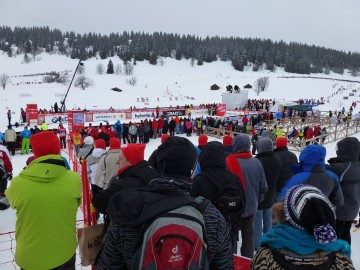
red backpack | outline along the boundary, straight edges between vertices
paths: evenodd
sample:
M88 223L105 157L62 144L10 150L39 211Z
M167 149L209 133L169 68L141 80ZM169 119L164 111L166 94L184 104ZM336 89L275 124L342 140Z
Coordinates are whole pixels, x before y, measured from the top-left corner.
M202 214L210 203L210 201L199 197L191 205L185 205L168 212L159 215L143 229L143 237L140 245L135 254L132 265L133 269L146 270L166 270L175 269L204 270L209 269L209 265L206 248L205 237L205 229L204 220ZM202 202L198 201L201 198Z

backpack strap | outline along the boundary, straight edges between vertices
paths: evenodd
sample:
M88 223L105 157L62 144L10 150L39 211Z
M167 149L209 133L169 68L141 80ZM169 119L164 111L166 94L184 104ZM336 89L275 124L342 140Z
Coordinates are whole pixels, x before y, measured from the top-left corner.
M201 196L199 196L195 198L195 204L191 204L202 214L203 214L211 202L211 201Z

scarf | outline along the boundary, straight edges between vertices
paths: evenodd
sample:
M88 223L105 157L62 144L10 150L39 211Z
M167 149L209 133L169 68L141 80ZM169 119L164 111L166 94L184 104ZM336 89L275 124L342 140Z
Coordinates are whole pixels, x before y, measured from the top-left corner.
M267 246L278 249L285 248L290 250L298 254L303 255L307 255L315 252L318 250L333 252L341 252L350 257L351 253L351 247L346 241L342 240L337 240L331 243L327 244L321 244L316 241L313 235L309 234L308 232L302 231L290 226L282 224L279 224L271 230L262 236L260 243L261 247L267 245Z
M237 158L246 159L246 158L250 158L252 157L252 153L250 152L242 152L240 153L232 154L227 157L226 162L227 167L229 171L239 176L244 192L246 188L246 186L242 170L238 161L237 162Z

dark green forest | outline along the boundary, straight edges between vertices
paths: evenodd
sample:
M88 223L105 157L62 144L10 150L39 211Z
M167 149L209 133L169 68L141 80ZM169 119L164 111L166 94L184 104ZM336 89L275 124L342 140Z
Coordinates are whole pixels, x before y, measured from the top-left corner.
M340 51L328 48L292 42L288 43L282 41L276 42L269 39L229 37L210 37L202 38L192 35L182 35L157 32L152 33L136 32L113 33L106 35L93 33L79 34L72 31L65 32L47 27L15 27L1 26L0 31L0 50L5 51L10 58L15 54L30 54L34 56L44 51L51 53L60 53L72 58L85 60L95 56L105 59L109 57L118 57L125 62L147 61L155 65L163 57L170 57L179 60L184 59L190 59L193 64L201 65L205 62L210 63L214 61L231 61L235 70L242 71L250 62L254 71L265 69L273 71L278 67L283 67L285 71L300 74L323 73L327 74L332 71L343 75L345 69L349 69L353 76L357 76L360 69L360 54L358 53Z

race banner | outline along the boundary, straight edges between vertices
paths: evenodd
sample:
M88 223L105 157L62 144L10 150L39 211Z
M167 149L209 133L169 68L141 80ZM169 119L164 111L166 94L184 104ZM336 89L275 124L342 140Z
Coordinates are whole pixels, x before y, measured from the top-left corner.
M131 119L132 118L134 122L138 119L151 119L155 118L156 114L155 115L155 110L153 111L140 111L134 112L133 110L132 115Z
M192 117L201 116L207 116L208 114L208 110L206 109L192 109L191 111L191 115Z
M172 117L181 116L185 116L186 114L185 110L166 110L168 111L163 111L163 115L166 117Z
M124 113L118 113L110 112L108 113L93 113L93 121L95 122L108 121L121 120L125 120L126 118L126 114Z
M224 116L226 112L226 104L218 104L216 108L216 115L219 116Z

